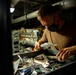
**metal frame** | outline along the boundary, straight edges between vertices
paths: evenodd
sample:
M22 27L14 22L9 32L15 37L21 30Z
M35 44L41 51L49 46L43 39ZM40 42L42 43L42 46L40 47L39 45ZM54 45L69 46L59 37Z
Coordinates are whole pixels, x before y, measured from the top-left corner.
M11 27L10 23L11 25L10 12L10 0L0 0L0 33L1 31L0 40L0 59L1 57L0 62L0 75L13 75L13 71L12 58L12 48L11 43L12 45L11 40Z

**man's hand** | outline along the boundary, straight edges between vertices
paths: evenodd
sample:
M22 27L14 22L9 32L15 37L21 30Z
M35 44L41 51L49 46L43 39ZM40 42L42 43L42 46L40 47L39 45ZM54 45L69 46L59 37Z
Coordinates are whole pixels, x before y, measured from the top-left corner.
M35 45L35 47L38 51L39 49L40 51L41 47L39 43L38 41Z
M56 55L59 61L63 62L68 59L69 56L76 53L76 46L74 46L70 47L64 48L57 53L57 55Z

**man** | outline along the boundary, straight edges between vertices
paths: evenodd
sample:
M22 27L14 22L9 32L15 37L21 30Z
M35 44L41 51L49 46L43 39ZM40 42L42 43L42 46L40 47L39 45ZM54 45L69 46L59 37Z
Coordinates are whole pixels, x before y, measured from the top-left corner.
M46 41L50 42L48 43L52 43L59 44L55 47L51 46L51 49L56 50L54 49L58 50L59 50L59 51L56 56L57 56L58 60L62 62L66 60L71 55L76 54L76 23L72 22L65 21L64 18L60 17L64 14L61 15L61 11L57 8L58 7L52 6L48 4L49 5L45 5L41 6L38 12L38 13L37 17L39 21L40 21L43 26L45 26L45 28L42 38L35 44L35 48L38 49L42 48L39 46Z

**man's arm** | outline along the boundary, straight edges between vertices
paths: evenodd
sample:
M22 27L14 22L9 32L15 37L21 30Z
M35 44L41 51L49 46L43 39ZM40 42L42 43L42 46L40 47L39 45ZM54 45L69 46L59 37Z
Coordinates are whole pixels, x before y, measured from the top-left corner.
M47 40L46 35L46 30L44 30L44 32L40 40L35 44L35 48L39 50L41 49L40 45Z

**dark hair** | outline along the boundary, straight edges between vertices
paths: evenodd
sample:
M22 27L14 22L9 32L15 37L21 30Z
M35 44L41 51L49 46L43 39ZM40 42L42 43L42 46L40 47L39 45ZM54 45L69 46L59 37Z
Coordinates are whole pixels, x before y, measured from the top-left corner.
M55 12L61 9L58 8L60 7L49 5L51 4L44 4L46 5L42 5L39 9L38 13L38 17L41 17L42 18Z

